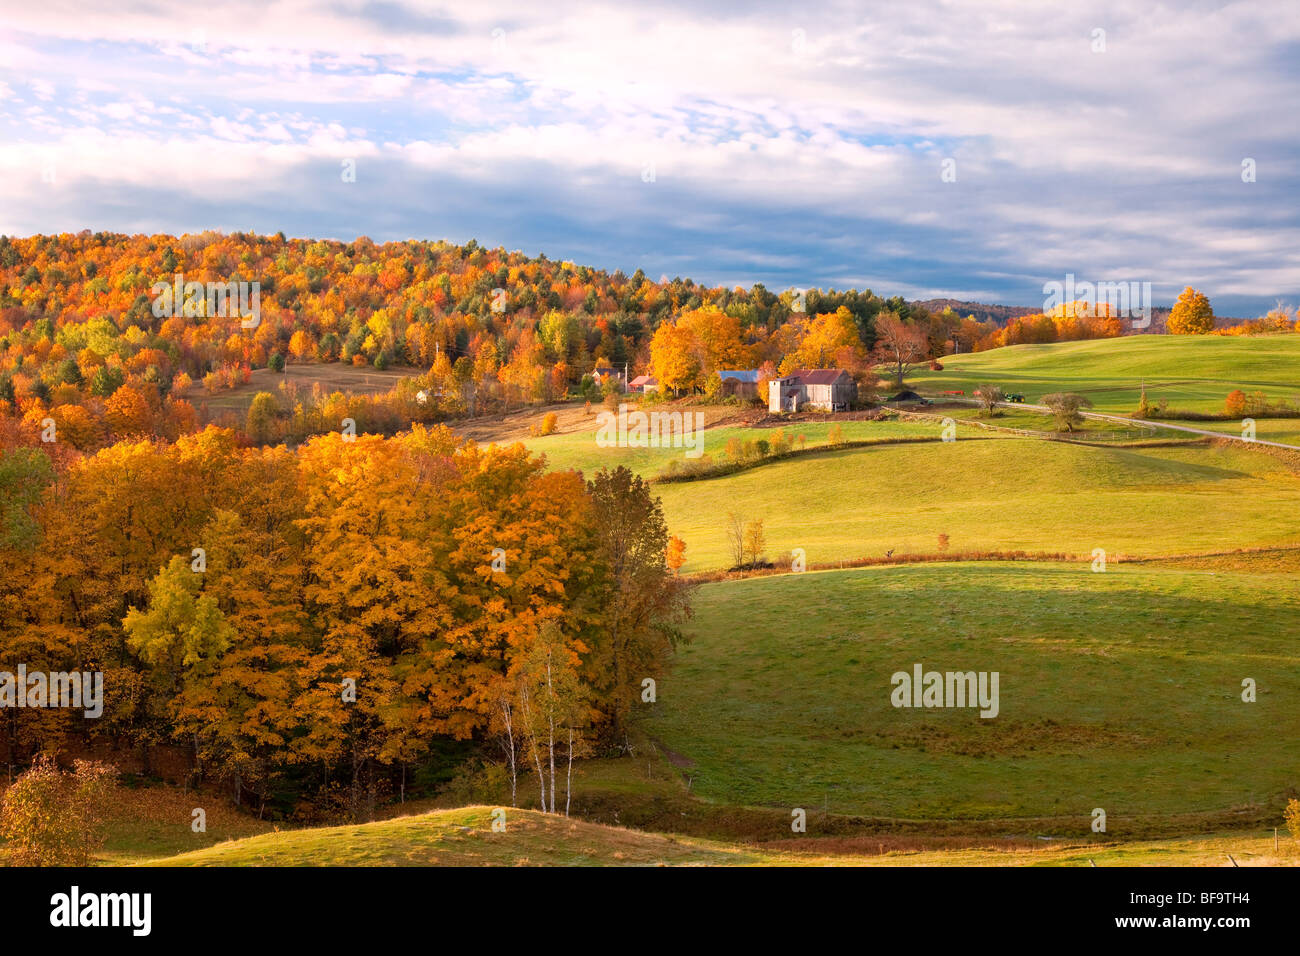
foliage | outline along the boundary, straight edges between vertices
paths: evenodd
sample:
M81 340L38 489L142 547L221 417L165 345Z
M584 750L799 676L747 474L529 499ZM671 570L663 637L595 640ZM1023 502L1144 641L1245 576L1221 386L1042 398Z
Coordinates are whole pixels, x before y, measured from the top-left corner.
M1214 330L1215 320L1212 308L1207 297L1189 286L1180 294L1171 311L1167 321L1167 329L1170 334L1205 334Z
M114 769L104 764L82 760L75 761L71 774L63 772L51 754L40 754L25 772L5 791L0 812L0 835L8 845L11 864L21 866L84 866L90 863L92 854L102 843L102 813L113 784Z

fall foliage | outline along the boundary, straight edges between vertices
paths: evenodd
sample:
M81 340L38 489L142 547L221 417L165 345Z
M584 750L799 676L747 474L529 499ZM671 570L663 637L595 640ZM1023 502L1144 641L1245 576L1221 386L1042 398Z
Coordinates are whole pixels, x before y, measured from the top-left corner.
M149 752L163 745L188 751L194 776L224 783L236 801L258 811L309 806L314 795L343 783L352 813L363 816L380 796L404 788L408 770L445 760L458 744L487 738L504 700L517 714L516 732L538 739L525 711L563 722L564 738L547 738L547 750L579 755L587 747L618 747L642 677L661 675L687 612L687 586L668 569L663 515L644 482L622 469L585 480L576 472L550 472L521 446L484 448L459 439L441 425L391 436L324 434L297 448L245 446L233 431L211 427L169 443L154 438L117 442L88 455L51 460L44 449L13 449L0 458L4 537L0 545L0 645L9 659L48 671L103 670L104 715L90 722L61 709L7 709L3 743L12 766L43 752L79 753L97 744ZM551 684L538 685L538 646L544 640Z

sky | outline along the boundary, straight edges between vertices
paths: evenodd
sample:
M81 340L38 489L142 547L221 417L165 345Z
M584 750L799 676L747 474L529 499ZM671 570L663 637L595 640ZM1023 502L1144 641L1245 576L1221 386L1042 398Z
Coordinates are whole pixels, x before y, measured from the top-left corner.
M945 297L1042 308L1045 282L1151 282L1154 304L1168 306L1186 284L1206 292L1220 315L1257 316L1280 302L1300 307L1300 2L1118 2L717 2L523 3L368 0L173 3L0 0L0 235L93 231L176 234L214 229L323 238L470 240L613 270L770 289L867 287L884 296Z

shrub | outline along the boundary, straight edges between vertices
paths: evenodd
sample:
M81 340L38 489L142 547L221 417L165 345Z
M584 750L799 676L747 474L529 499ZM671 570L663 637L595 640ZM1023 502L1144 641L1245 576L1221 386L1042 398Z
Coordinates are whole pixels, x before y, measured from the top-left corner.
M1232 418L1239 418L1245 416L1247 399L1245 393L1239 389L1235 389L1227 395L1225 402L1225 414Z
M43 754L6 790L0 814L0 834L8 843L11 863L20 866L87 866L93 852L103 843L101 830L106 803L113 787L114 769L106 764L82 760L75 761L73 772L69 774L60 770L53 756Z
M283 372L285 363L284 357L278 351L271 354L268 360L268 368L275 372Z
M554 412L549 412L544 417L541 426L541 436L550 435L555 433L558 421L558 415Z
M1294 839L1300 841L1300 800L1293 798L1289 800L1284 812L1284 823Z

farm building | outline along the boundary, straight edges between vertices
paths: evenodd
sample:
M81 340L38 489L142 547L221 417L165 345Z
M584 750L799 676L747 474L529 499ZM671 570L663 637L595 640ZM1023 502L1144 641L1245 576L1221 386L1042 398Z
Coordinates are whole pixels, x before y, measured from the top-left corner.
M857 395L856 383L846 371L838 369L796 369L791 374L769 381L769 412L794 412L805 408L826 411L847 411Z
M656 391L658 388L658 382L652 375L644 374L633 378L629 384L629 390L634 392L645 393Z
M759 374L758 370L719 370L718 374L721 381L720 393L722 397L735 397L752 399L757 397Z
M593 369L592 378L597 384L603 388L607 380L612 380L617 383L617 387L621 390L624 388L623 381L623 373L618 370L611 367L603 366L599 366Z

